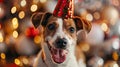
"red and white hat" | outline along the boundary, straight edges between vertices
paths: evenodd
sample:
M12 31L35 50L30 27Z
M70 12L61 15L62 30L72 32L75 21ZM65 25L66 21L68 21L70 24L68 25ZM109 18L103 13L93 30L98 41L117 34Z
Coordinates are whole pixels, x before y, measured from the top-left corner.
M72 18L74 13L74 0L58 0L58 2L53 13L54 16L65 18Z

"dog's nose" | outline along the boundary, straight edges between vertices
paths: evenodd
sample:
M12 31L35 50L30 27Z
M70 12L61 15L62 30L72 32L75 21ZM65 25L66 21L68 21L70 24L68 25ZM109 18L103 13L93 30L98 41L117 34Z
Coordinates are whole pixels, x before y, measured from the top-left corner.
M67 41L64 37L63 39L58 39L56 42L56 47L59 48L65 49L67 45Z

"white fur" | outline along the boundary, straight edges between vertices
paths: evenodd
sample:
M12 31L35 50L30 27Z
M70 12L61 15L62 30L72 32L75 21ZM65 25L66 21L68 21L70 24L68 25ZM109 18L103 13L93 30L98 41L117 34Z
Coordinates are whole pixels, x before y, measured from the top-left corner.
M54 63L51 59L49 50L46 44L44 44L44 48L46 55L46 59L44 63L41 57L41 52L39 53L37 58L33 67L78 67L78 66L75 56L71 53L69 58L63 63L59 64Z

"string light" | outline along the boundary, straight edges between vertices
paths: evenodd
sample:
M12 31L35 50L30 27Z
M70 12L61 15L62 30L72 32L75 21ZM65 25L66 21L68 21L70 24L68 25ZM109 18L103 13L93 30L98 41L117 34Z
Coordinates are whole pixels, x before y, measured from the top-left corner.
M22 61L24 64L28 64L29 62L27 58L23 58Z
M93 18L92 14L87 14L86 16L86 20L91 21L93 20Z
M21 63L19 59L15 59L14 62L16 65L20 65Z
M19 25L18 23L18 19L17 18L13 18L12 20L12 24L14 29L17 29Z
M93 15L95 19L100 19L100 13L99 12L95 12Z
M3 53L1 53L0 57L1 55L1 59L5 59L6 57L7 56Z
M18 37L18 32L17 31L13 31L13 37L16 38Z
M108 29L108 27L106 23L102 23L101 27L103 31L107 31Z
M2 33L0 31L0 42L3 42L4 39Z
M23 19L25 16L25 12L24 11L20 11L18 16L19 16L20 19Z
M116 62L119 58L119 56L117 52L113 52L112 57Z
M26 4L26 0L22 0L20 3L20 4L23 8Z
M112 44L113 49L117 49L116 50L120 48L119 41L119 39L118 39L114 40L114 42Z
M33 12L37 11L38 7L38 6L34 4L34 5L31 6L30 10Z
M97 62L98 65L101 66L104 64L104 61L101 57Z
M37 45L38 44L41 42L41 37L37 35L37 36L34 37L34 41Z
M33 0L33 3L38 3L40 1L38 0Z
M12 14L16 13L17 9L15 6L11 8L11 12Z
M48 0L40 0L41 3L44 3Z

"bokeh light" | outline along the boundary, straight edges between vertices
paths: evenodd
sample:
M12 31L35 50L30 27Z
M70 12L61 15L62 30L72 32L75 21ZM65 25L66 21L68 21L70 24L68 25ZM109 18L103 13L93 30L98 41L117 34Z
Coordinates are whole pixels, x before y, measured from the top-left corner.
M120 48L119 39L117 39L113 41L112 45L113 49L117 49L116 50Z
M112 67L118 67L120 66L116 63L112 65L114 66Z
M0 57L1 55L1 59L5 59L6 57L5 53L1 53Z
M17 29L19 25L18 23L18 19L16 17L12 19L12 24L14 29Z
M108 29L108 27L106 23L102 23L101 26L102 30L106 32Z
M23 19L25 16L25 12L24 11L20 11L18 16L19 16L20 19Z
M21 63L21 61L20 60L16 58L14 61L14 62L16 65L20 65Z
M20 3L20 4L23 8L26 4L26 0L22 0Z
M40 0L41 3L44 3L48 0Z
M34 12L37 11L38 7L37 5L33 4L30 9L33 13Z
M104 64L104 61L101 57L97 62L98 65L101 66Z
M2 33L0 31L0 42L3 42L4 38Z
M33 3L39 3L39 0L33 0Z
M27 65L29 62L30 61L26 58L24 58L23 57L22 62Z
M11 9L11 13L13 14L16 13L17 9L14 5Z
M87 14L86 16L86 20L91 21L93 20L93 18L92 14Z
M17 31L13 31L13 37L16 38L18 37L18 32Z
M34 41L36 44L40 44L41 40L41 37L37 35L37 36L34 37Z
M119 56L117 52L113 52L112 57L116 62L119 58Z
M95 12L93 15L96 20L100 19L100 13L99 12Z

